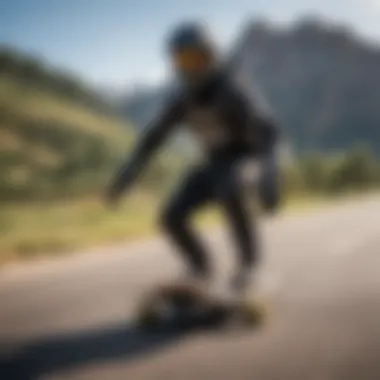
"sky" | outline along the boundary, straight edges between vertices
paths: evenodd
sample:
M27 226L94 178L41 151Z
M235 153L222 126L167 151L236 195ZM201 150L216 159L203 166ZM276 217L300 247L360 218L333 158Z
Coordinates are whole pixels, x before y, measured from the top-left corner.
M168 72L167 58L165 54L165 39L172 27L182 21L200 19L207 22L218 43L223 47L228 47L236 37L248 18L265 18L274 23L288 24L306 15L317 15L326 19L348 25L367 38L380 42L380 0L191 0L187 1L179 0L0 0L0 44L12 45L24 51L41 56L49 62L59 67L69 69L95 84L112 88L123 88L143 83L154 84L164 80Z

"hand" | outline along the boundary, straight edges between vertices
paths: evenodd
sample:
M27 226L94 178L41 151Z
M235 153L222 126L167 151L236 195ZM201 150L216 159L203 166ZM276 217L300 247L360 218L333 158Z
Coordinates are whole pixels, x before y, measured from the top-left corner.
M133 179L133 175L136 170L135 165L129 166L122 168L115 181L110 184L107 190L104 198L106 203L111 207L115 207L120 199L121 194L126 192L129 189Z

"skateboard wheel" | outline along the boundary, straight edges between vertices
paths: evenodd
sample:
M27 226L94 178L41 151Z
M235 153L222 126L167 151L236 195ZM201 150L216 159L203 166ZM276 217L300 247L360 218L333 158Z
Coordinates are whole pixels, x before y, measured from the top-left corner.
M160 317L156 314L152 312L144 315L139 316L138 323L139 327L145 330L151 330L157 328L160 322Z
M253 326L257 325L261 325L265 320L267 316L267 311L263 303L253 302L255 303L248 303L244 305L243 304L243 309L242 311L245 322Z
M144 329L153 329L157 327L161 321L161 316L159 312L155 306L155 303L153 299L149 299L142 303L142 304L138 313L137 320L137 322L138 326Z

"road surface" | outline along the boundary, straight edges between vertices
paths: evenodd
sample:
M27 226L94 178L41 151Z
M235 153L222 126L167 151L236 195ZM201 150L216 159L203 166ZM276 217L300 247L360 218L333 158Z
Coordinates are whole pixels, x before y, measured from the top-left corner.
M214 379L265 380L380 380L380 199L373 198L359 201L351 201L305 214L287 215L262 222L263 244L266 254L257 288L273 307L267 326L257 331L204 332L185 336L168 335L147 336L136 332L130 325L133 308L141 293L176 273L180 263L164 241L157 240L117 246L54 260L5 268L0 273L0 379L81 379L98 380L137 379L210 380ZM233 264L232 248L222 232L215 231L204 236L214 249L215 264L222 278L227 275Z

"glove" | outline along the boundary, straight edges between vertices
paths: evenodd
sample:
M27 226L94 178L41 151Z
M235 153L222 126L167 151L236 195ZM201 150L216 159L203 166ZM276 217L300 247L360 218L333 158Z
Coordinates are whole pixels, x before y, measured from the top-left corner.
M124 165L120 170L113 183L109 187L106 192L105 196L104 196L106 203L113 207L115 206L120 198L121 194L125 192L128 188L129 189L135 178L138 172L139 167L136 163L132 162L132 164Z
M104 201L108 207L113 208L115 208L117 205L120 198L120 192L115 189L117 188L113 187L109 187L111 188L107 189L104 195Z

